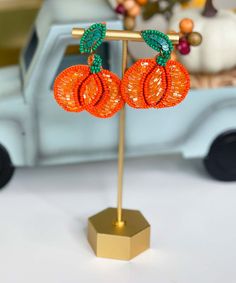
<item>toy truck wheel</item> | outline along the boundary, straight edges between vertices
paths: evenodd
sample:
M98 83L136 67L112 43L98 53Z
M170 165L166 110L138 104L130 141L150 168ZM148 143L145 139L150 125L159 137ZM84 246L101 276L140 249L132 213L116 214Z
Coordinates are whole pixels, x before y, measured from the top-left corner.
M222 134L216 138L211 147L207 157L204 160L204 164L207 170L215 179L223 181L236 181L236 130L230 131Z
M14 166L13 166L9 155L7 151L4 147L0 145L0 189L2 189L11 179L13 175L14 171Z

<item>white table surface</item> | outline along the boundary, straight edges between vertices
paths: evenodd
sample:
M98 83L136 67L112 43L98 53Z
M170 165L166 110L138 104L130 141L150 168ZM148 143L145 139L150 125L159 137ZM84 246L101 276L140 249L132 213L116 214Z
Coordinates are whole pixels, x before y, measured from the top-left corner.
M95 257L86 239L86 230L87 218L103 209L116 204L116 162L107 162L59 167L30 169L18 169L10 185L0 193L0 283L84 283L91 282L148 283L236 283L236 183L222 183L209 179L199 161L185 161L176 156L166 157L146 158L129 160L126 164L124 206L128 208L141 210L152 226L152 238L151 249L129 262L101 259Z

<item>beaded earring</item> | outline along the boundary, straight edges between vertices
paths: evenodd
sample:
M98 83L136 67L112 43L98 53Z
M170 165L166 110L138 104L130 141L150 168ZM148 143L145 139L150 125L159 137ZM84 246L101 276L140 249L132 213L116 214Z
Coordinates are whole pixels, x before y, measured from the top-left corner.
M170 60L172 49L173 51L173 46L167 35L155 30L147 30L142 32L142 36L144 40L148 45L160 54L154 59L141 59L139 60L127 70L121 84L121 91L123 98L128 105L134 108L162 108L174 106L180 103L186 96L190 88L190 79L187 71L182 64L176 61Z
M71 112L80 112L85 110L94 116L101 118L107 118L111 117L119 111L123 107L124 102L120 93L120 81L119 77L110 71L102 69L102 60L100 56L96 54L93 54L97 48L101 45L106 34L106 26L104 23L94 24L85 31L80 43L80 53L89 53L88 62L88 66L84 65L78 65L72 66L66 69L59 74L54 83L54 96L58 104L65 110Z

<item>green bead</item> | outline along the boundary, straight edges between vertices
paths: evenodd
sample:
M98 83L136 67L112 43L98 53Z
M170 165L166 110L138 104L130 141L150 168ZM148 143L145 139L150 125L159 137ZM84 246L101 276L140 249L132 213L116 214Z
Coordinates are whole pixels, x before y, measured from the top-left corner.
M93 63L91 67L90 65L90 69L91 73L95 74L101 71L102 65L102 59L99 55L95 54L94 57Z

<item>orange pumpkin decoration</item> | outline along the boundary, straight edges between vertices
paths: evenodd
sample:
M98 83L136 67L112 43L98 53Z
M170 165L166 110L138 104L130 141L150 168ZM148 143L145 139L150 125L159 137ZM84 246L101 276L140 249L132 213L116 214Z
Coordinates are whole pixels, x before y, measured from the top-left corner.
M144 40L150 47L158 52L158 56L154 59L140 59L132 66L127 70L122 81L121 92L124 99L131 107L138 108L162 108L174 106L180 103L186 96L190 87L190 82L189 75L186 69L179 63L170 59L173 48L172 42L169 40L168 36L157 30L148 30L140 32Z
M79 112L86 110L93 115L100 118L108 118L112 116L122 108L124 104L124 102L120 93L120 79L113 73L102 68L102 60L100 56L91 54L88 59L88 66L80 65L69 67L59 74L54 83L54 96L59 105L65 110L71 112ZM92 24L85 32L80 42L80 53L93 53L101 45L106 34L106 24L104 23Z
M101 95L100 98L95 104L87 103L84 104L85 109L91 114L99 118L108 118L112 116L120 110L124 106L124 102L120 92L120 79L113 73L107 70L103 70L95 75L97 80L97 86L99 86L100 90L98 90L98 94L94 93L91 87L91 91L88 94L87 99L89 100L93 97L98 97L100 91ZM88 88L88 84L84 83L81 88L81 93L83 93L83 97L81 100L81 104L83 104L82 100L85 100L84 96L87 92L82 89ZM81 95L78 96L81 97Z
M190 87L189 75L186 69L179 63L175 61L169 60L165 67L157 64L155 59L140 59L126 71L121 87L122 95L124 99L131 107L138 108L162 108L174 106L180 103L186 96Z
M89 75L90 71L88 67L87 66L79 65L75 65L77 66L72 66L62 71L57 77L54 83L54 96L58 104L65 110L69 112L80 112L84 110L84 109L77 100L74 89L75 89L75 86L82 84L82 83Z
M180 30L183 34L187 34L192 32L194 27L194 23L192 19L188 18L183 18L185 19L182 19L179 25Z
M101 61L97 54L90 56L88 61L90 66L80 65L73 66L66 69L62 72L59 75L56 79L54 85L54 96L59 105L65 110L71 112L79 112L86 110L93 115L100 118L108 118L112 116L123 107L124 103L120 93L120 79L113 73L107 70L102 69L100 65ZM94 61L99 60L98 64Z

